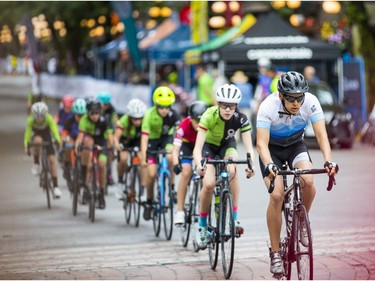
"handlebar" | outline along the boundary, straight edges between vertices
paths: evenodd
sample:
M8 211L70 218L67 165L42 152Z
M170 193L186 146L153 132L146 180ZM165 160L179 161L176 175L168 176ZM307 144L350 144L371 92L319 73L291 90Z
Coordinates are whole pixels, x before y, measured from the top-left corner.
M300 176L304 174L323 174L328 172L324 169L295 169L293 170L280 170L278 173L278 175L282 175L280 176L287 175ZM329 176L329 180L327 188L327 191L330 191L336 183L334 176ZM271 180L269 190L268 188L268 193L272 193L274 189L274 182L275 178Z

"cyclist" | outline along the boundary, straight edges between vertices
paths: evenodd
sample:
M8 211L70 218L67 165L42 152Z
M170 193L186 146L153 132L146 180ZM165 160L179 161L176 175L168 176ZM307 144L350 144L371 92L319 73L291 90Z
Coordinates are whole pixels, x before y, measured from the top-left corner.
M74 101L72 107L72 111L74 115L66 120L65 121L61 135L62 135L63 143L67 144L74 145L76 139L78 134L78 130L79 122L81 118L86 112L86 103L83 98L79 98ZM70 179L69 170L72 162L71 155L72 148L68 147L64 147L64 153L63 160L64 164L63 175L66 180Z
M118 114L115 110L111 103L111 93L107 91L103 91L98 93L98 98L101 102L103 106L102 107L102 113L105 118L112 128L115 129L118 119ZM112 162L114 158L114 156L110 151L109 153L109 160L107 163L107 182L110 186L114 184L112 173Z
M25 152L30 156L29 145L30 143L35 144L40 144L44 141L52 144L47 147L47 153L50 166L50 170L54 189L53 188L54 195L57 199L61 197L61 191L58 187L57 174L57 165L54 148L52 142L52 136L57 146L60 146L61 140L56 123L54 121L52 116L48 112L48 106L43 102L37 102L32 105L31 109L31 113L27 119L25 132L24 137L24 142ZM40 163L39 158L40 150L37 146L33 148L34 163L32 170L32 174L39 175L40 171Z
M275 177L275 190L271 193L267 211L267 221L271 245L270 260L270 271L274 274L283 274L282 262L279 251L279 244L282 220L280 211L282 207L284 192L282 178L276 176L282 164L287 161L291 168L309 169L313 166L306 146L303 140L304 129L310 120L314 129L325 162L324 166L330 175L335 175L339 168L332 160L331 150L325 126L325 121L321 105L315 96L308 92L309 87L304 75L294 71L289 71L281 76L277 85L278 91L270 95L261 103L257 117L257 149L259 153L261 170L266 186L270 185L270 180ZM303 200L307 210L309 212L316 192L312 175L303 175L302 180L303 186L302 190ZM308 246L307 234L305 224L301 222L301 242L304 246Z
M173 149L172 153L173 157L174 171L177 174L181 174L177 192L177 210L174 221L177 226L185 223L185 217L184 206L187 189L192 173L192 160L188 159L182 159L181 164L179 159L180 153L184 156L192 156L197 134L197 130L199 121L204 112L208 109L208 105L201 101L196 101L192 103L188 109L188 117L184 118L176 131L173 143Z
M103 115L101 115L102 104L98 98L94 97L89 97L86 102L86 107L87 113L83 115L79 123L79 132L75 144L75 150L77 155L79 152L79 146L82 145L86 147L91 147L95 144L100 146L103 148L112 147L113 143L113 130L106 120ZM99 182L100 190L98 198L99 206L100 209L105 209L105 204L104 193L106 184L107 174L106 164L108 160L105 152L101 152L98 158L99 176ZM87 187L87 183L86 181L88 172L90 168L92 159L89 150L83 150L81 158L82 166L82 181Z
M55 115L55 121L58 125L60 134L62 132L65 121L70 118L73 117L72 107L74 102L74 97L71 95L64 95L61 101L60 107L57 115Z
M209 107L200 119L195 147L193 153L197 172L200 176L204 176L202 183L202 189L200 195L200 212L199 227L197 228L196 241L198 248L203 249L207 247L208 238L207 233L207 219L210 205L215 185L215 167L212 165L207 165L205 169L202 168L201 158L206 155L210 158L217 156L221 159L226 159L230 157L234 159L238 159L237 145L235 138L235 133L239 129L247 153L249 153L254 160L254 151L250 134L251 126L247 116L239 111L238 106L242 97L241 91L235 85L229 84L225 84L218 88L215 95L218 105ZM241 236L244 231L238 220L239 185L238 176L235 165L231 165L227 168L230 173L230 189L233 196L233 207L236 230ZM248 177L253 176L254 170L245 169Z
M158 155L148 153L147 150L156 150L162 148L172 151L173 135L175 128L179 125L180 121L179 115L175 110L171 108L175 101L175 96L172 90L166 86L159 86L153 93L153 98L154 106L147 110L143 118L142 125L141 145L142 165L143 167L147 167L147 176L145 180L145 184L147 191L147 200L144 205L144 219L147 220L151 219L152 204L153 198L153 186L157 171L157 159ZM167 155L169 165L169 169L171 172L171 177L172 189L174 189L174 183L173 164L171 155Z
M119 155L118 162L118 182L123 184L124 180L124 174L127 169L128 158L129 156L129 151L122 149L125 148L136 147L140 147L141 131L142 119L147 108L144 102L136 98L129 100L126 110L127 114L122 116L117 123L114 137L114 141L115 147L118 151ZM144 174L143 169L141 169L141 175ZM141 176L141 180L143 181L145 177ZM142 154L138 153L140 159L141 155Z

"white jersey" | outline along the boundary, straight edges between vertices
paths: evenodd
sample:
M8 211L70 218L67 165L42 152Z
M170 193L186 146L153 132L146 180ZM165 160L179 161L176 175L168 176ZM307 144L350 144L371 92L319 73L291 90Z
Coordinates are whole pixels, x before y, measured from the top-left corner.
M313 123L324 118L323 111L317 98L313 94L306 92L304 101L298 113L294 115L283 114L278 112L286 112L279 97L279 93L276 92L268 96L261 104L258 111L256 128L267 128L270 132L270 144L286 147L297 142L302 140L305 127L307 126L309 120Z

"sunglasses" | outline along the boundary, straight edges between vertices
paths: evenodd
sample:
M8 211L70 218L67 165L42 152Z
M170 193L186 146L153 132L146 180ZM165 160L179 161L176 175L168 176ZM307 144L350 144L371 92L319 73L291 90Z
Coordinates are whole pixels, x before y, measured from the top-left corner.
M35 114L34 117L36 119L45 119L46 115L44 114L39 114L41 115Z
M100 113L100 111L92 111L88 114L93 115L101 114Z
M229 108L231 110L235 109L237 106L237 104L229 103L220 103L218 104L220 108L225 109Z
M157 108L160 109L169 109L172 107L170 106L164 106L158 105Z
M135 121L139 121L143 119L144 118L135 118L131 117L131 120Z
M304 94L300 96L294 97L296 96L286 95L284 93L283 97L286 98L284 99L291 103L295 102L295 101L299 102L299 103L303 101L305 97L305 94Z

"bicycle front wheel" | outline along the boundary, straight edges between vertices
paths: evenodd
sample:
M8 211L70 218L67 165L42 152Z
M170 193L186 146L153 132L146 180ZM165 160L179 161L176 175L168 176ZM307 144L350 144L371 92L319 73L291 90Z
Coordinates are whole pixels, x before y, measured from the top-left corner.
M154 204L152 212L153 225L155 236L158 237L160 233L161 227L161 214L160 195L160 190L158 181L158 177L155 181L155 186L154 184L155 189L154 190L154 194L157 194L157 199L156 204Z
M161 201L164 228L165 235L167 240L170 240L172 236L173 230L173 196L171 184L170 179L170 177L165 173L163 176L164 196L164 200Z
M52 189L51 180L47 173L49 172L45 172L44 177L44 188L46 193L47 201L47 205L50 210L51 208L51 197L53 193L52 194Z
M141 187L142 189L141 182L140 174L138 168L139 167L134 167L133 172L134 170L133 185L134 189L133 200L134 201L133 204L134 218L135 226L138 227L139 225L140 218L141 202L141 192L142 194Z
M220 220L221 225L220 226L221 255L222 261L222 266L225 278L228 279L231 275L233 267L234 254L235 240L235 227L233 213L233 206L232 195L228 192L224 194L222 201Z
M93 166L91 172L90 177L91 175L91 180L92 184L90 192L89 214L89 218L92 223L94 223L95 219L95 213L97 194L97 188L98 190L96 179L97 181L96 174L96 170L95 166Z
M210 236L207 247L208 247L209 258L211 269L215 269L217 265L219 248L219 242L220 240L218 234L218 220L217 220L214 206L215 202L214 196L213 195L208 217L208 221Z
M295 240L295 254L297 269L297 276L299 280L313 280L313 260L312 237L311 230L308 215L305 206L301 205L297 211L294 220L295 230L294 228ZM302 227L304 227L306 231L302 231Z
M73 215L76 216L77 214L78 202L78 198L80 191L79 179L80 175L80 170L77 164L74 170L73 185L73 192L72 209ZM78 164L78 161L77 162Z

